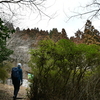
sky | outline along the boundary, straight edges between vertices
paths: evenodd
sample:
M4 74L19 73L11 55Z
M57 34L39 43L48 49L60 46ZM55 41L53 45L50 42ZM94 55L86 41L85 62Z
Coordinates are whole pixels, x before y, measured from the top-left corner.
M75 36L74 34L78 29L83 30L84 28L84 24L85 26L87 16L78 17L73 18L68 21L67 22L68 18L68 17L72 16L76 12L87 11L87 9L83 9L83 8L79 6L85 6L85 5L90 3L91 0L46 0L45 4L44 2L45 9L41 9L44 13L48 15L49 17L45 16L46 15L38 16L37 17L37 12L28 11L27 9L27 11L23 11L23 12L25 16L22 16L22 17L19 24L17 26L21 28L21 29L34 28L38 28L43 30L47 30L49 31L53 29L53 28L57 28L60 33L63 27L65 29L68 36L68 37ZM98 28L100 27L99 25L100 21L96 19L93 21L93 25ZM52 18L50 20L49 16L50 17Z

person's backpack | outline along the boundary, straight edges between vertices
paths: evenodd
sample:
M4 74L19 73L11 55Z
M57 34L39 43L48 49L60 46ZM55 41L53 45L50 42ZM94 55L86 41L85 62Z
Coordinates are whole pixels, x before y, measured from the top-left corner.
M12 67L12 78L19 78L19 71L18 67L14 67L13 69Z

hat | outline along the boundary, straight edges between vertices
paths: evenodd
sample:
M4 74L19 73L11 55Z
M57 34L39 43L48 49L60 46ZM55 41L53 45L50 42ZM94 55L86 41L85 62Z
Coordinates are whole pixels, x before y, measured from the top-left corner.
M17 66L19 65L22 66L21 63L18 63Z

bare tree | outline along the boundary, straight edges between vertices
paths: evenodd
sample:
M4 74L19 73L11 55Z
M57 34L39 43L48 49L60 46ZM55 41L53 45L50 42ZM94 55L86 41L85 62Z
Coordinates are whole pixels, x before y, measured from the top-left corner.
M50 19L51 19L51 16L45 13L46 12L42 10L46 9L45 4L46 0L0 0L0 17L7 20L11 20L13 17L20 16L25 16L24 10L25 11L27 11L27 14L33 13L37 13L37 17L39 14L39 16L41 20L42 16L44 16L44 15Z
M91 0L91 3L84 6L81 6L77 9L84 9L80 12L72 12L75 13L71 16L67 18L69 19L66 21L68 21L73 18L78 17L82 18L84 16L88 16L86 17L87 19L85 20L89 19L87 20L92 20L94 18L100 18L99 14L100 16L100 0ZM66 12L65 14L67 15Z

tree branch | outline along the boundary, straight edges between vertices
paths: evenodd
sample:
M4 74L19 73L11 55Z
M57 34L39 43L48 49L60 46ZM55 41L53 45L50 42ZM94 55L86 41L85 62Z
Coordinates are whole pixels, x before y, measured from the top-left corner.
M23 9L21 8L27 9L33 12L34 14L34 11L39 13L37 14L40 16L40 20L43 15L49 18L50 19L52 19L52 16L50 16L43 11L44 7L46 9L44 5L43 7L44 4L43 3L47 0L1 0L0 3L0 5L4 5L1 7L6 7L4 8L8 9L8 11L9 11L12 13L6 12L7 10L6 10L2 9L4 16L7 16L9 14L5 15L5 13L7 13L12 14L9 16L14 16L19 15L19 13L21 13L20 10L18 14L18 10ZM13 10L14 7L13 6L13 4L15 4L15 7L18 7ZM19 6L16 6L17 5Z
M77 14L75 14L69 17L67 15L68 19L67 22L71 19L75 17L83 16L88 15L89 15L87 19L91 20L95 17L98 17L99 16L100 8L100 4L97 0L93 0L93 2L89 4L84 7L80 7L83 8L85 8L83 9L88 8L88 9L85 13L84 11L80 13L78 11ZM89 7L93 9L91 11L89 8ZM91 15L90 16L90 14L91 14Z
M94 16L95 17L98 13L100 10L100 9L96 9L94 10L88 11L83 13L79 13L68 18L67 22L71 19L75 17L81 16L85 15L84 16L90 13L94 13L92 17L91 18L92 20Z

